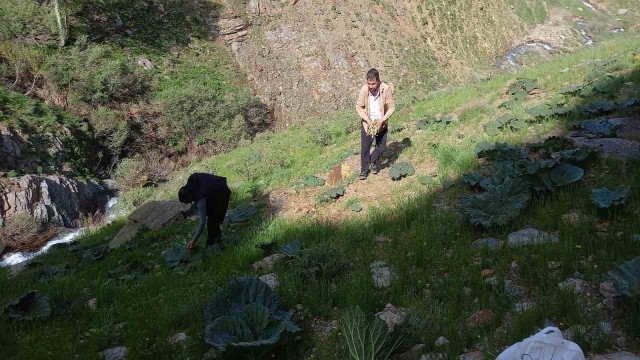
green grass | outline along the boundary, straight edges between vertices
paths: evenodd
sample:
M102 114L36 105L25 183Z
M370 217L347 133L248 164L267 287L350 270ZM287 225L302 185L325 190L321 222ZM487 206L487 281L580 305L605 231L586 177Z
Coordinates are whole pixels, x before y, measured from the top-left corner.
M34 157L33 164L14 169L6 169L7 164L3 164L4 170L22 172L35 173L39 167L45 174L62 173L79 177L92 177L97 176L94 166L98 161L96 150L96 146L87 140L93 137L91 129L77 117L69 114L13 91L0 87L0 124L9 129L13 129L20 132L25 143L22 149L22 157ZM56 145L51 135L56 137L61 144L62 151L56 150ZM67 166L71 171L62 169Z
M256 274L250 265L265 255L255 244L272 241L282 244L298 239L308 248L337 249L350 263L334 276L309 276L285 261L275 266L280 283L277 290L287 308L302 303L306 312L302 341L288 343L274 356L284 359L348 359L349 355L338 327L325 336L311 333L313 318L330 320L344 307L358 304L367 314L381 311L388 302L417 313L411 340L454 359L466 349L479 349L492 359L505 347L532 334L546 317L564 329L574 325L596 326L609 316L605 309L583 308L591 299L558 290L558 284L579 271L597 295L597 287L614 264L640 256L640 249L633 241L633 234L640 234L640 182L639 163L597 159L586 165L586 179L552 195L536 195L520 216L507 226L484 230L469 225L455 209L462 185L443 191L437 183L446 178L459 183L462 174L480 166L473 151L477 143L484 140L521 144L567 128L565 123L554 118L519 132L505 132L491 139L482 130L482 125L504 111L496 109L509 81L516 77L535 77L547 98L565 85L581 83L596 66L591 61L621 55L615 76L640 84L628 53L640 46L639 38L631 37L553 60L540 66L431 95L410 105L410 110L392 119L406 128L390 137L389 143L409 136L412 145L400 153L396 161L410 161L415 165L435 161L438 176L433 185L419 185L417 176L430 175L419 167L416 176L405 179L384 203L370 204L367 216L345 218L339 225L312 219L290 221L270 216L264 205L252 222L223 228L234 244L192 272L183 275L175 274L164 264L163 253L175 242L186 242L196 223L189 222L139 234L130 248L118 249L93 265L81 266L77 255L59 249L40 257L45 264L70 263L75 272L43 284L37 282L37 269L27 269L13 278L0 268L0 305L33 288L50 295L54 311L50 320L24 324L0 319L0 345L6 358L89 358L109 347L127 345L131 358L181 359L202 357L210 347L203 340L203 308L208 298L234 275ZM306 175L327 171L359 146L359 133L349 130L349 121L357 121L352 114L339 114L327 121L331 146L319 145L315 129L297 125L278 134L263 134L252 143L192 165L158 188L137 190L122 195L125 210L144 198L172 198L191 172L208 171L246 182L233 195L231 207L259 198L266 190L291 187ZM558 232L559 244L536 247L473 250L468 246L479 237L495 237L505 242L509 233L529 225L548 232ZM601 186L616 187L620 185L632 186L626 208L607 212L599 212L589 199L590 189ZM374 288L368 266L375 260L385 260L398 276L387 291ZM108 271L136 259L152 264L152 271L127 282L114 279ZM464 121L415 132L415 122L425 116L454 113ZM531 300L536 306L522 314L512 311L516 301L504 291L506 278L524 290L522 300ZM637 301L614 318L616 328L627 334L638 333L632 319L638 317ZM594 221L575 227L562 223L562 215L574 211L608 223L608 232L600 234ZM81 238L81 244L106 243L122 225L120 221ZM594 340L576 339L582 350L599 352L611 347L611 339L605 337ZM466 326L467 319L480 309L491 309L494 318L480 328ZM169 346L166 337L184 331L191 339L185 348ZM480 271L493 269L498 286L487 285ZM444 335L451 343L443 349L434 348L434 340ZM91 311L85 303L97 297L97 311ZM549 260L562 264L558 270L549 270ZM535 100L525 100L524 109L536 105ZM391 241L378 243L379 234Z

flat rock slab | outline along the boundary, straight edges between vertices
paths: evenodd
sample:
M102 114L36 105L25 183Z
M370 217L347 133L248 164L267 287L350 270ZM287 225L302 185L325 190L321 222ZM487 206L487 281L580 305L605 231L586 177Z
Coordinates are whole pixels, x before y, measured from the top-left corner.
M155 230L172 223L181 217L184 218L183 214L191 209L192 204L184 204L176 199L159 201L153 200L147 200L129 215L128 221L125 225L109 244L110 249L118 248L134 238L140 227L143 225L148 229Z
M616 137L629 140L640 141L640 118L624 118L622 119L611 119L611 121L615 121L621 127L616 130Z
M640 143L636 141L626 139L614 138L597 138L575 137L571 138L577 145L586 146L590 146L606 157L611 157L620 159L635 158L640 158Z
M555 243L559 242L557 236L548 234L548 233L532 228L526 228L510 234L508 236L508 243L510 247L515 247L529 245L533 245Z
M126 354L128 350L126 347L114 347L116 348L111 348L98 353L98 355L101 359L110 360L125 360L126 358Z

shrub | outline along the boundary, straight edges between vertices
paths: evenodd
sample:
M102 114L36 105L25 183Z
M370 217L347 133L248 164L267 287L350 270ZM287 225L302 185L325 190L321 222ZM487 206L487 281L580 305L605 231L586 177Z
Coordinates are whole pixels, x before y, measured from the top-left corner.
M114 178L120 190L130 189L137 186L152 184L164 181L176 165L163 156L158 152L154 151L142 154L137 154L133 157L122 160L118 165L114 173Z
M113 102L131 102L145 95L149 89L149 79L142 69L127 59L122 54L115 52L104 46L98 45L92 45L85 50L77 47L69 51L60 52L49 57L46 66L46 76L57 89L70 89L75 92L79 100L84 103L94 105L107 105Z
M10 248L17 250L22 250L36 248L47 240L47 237L40 235L43 226L38 222L27 212L22 212L9 217L6 221L4 227L0 227L0 243Z

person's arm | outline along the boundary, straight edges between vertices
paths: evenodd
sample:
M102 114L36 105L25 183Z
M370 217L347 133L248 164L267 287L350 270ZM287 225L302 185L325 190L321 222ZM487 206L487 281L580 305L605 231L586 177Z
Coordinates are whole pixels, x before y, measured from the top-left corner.
M362 95L366 95L366 93L363 94L363 93L362 89L359 93L356 105L356 109L359 116L362 120L362 121L368 125L371 123L371 122L365 111L365 101L367 101L367 97Z
M381 121L381 127L386 126L390 117L394 114L395 110L395 104L393 96L393 91L391 87L390 88L389 86L386 100L387 100L388 111L385 113Z
M187 247L192 248L200 236L203 230L206 223L206 198L201 198L203 199L198 200L197 205L199 217L199 224L196 230L192 239L189 243Z

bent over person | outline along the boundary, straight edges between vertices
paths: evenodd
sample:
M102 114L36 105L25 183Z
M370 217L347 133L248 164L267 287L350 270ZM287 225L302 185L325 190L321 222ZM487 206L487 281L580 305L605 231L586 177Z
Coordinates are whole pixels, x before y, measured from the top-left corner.
M193 173L188 179L186 185L180 188L178 193L179 201L185 203L196 202L199 216L199 224L192 239L186 247L192 248L200 236L206 223L208 232L206 246L208 247L212 245L217 241L219 246L222 246L220 225L223 223L228 208L231 192L227 185L227 178L204 173Z
M356 109L361 119L361 165L360 180L365 180L369 173L370 166L373 173L378 175L380 157L386 149L386 144L388 128L388 121L395 111L395 105L393 97L393 91L390 86L380 81L379 72L373 68L368 71L366 76L367 84L360 89L356 105ZM378 121L373 126L377 127L377 136L372 136L368 135L370 127L374 121ZM370 151L371 145L375 139L375 150L371 153Z

